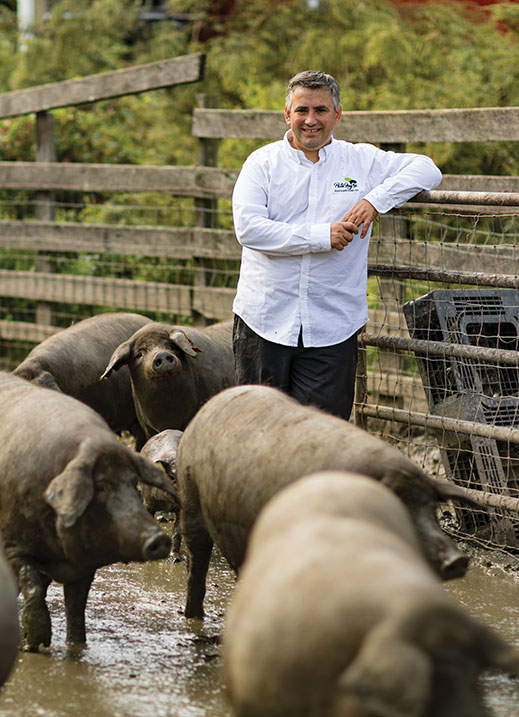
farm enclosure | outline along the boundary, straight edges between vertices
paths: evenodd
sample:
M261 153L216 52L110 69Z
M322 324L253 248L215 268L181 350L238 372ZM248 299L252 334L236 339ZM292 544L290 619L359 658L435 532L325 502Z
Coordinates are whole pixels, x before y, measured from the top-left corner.
M230 195L239 168L218 167L227 139L239 139L245 147L281 137L286 126L281 112L216 109L214 98L201 95L193 114L193 134L199 141L198 166L87 165L56 162L52 112L62 106L77 106L202 80L204 56L192 55L143 66L0 95L0 117L35 115L36 162L2 162L0 240L0 339L2 368L12 369L35 343L72 322L105 310L132 310L172 322L204 324L229 317L241 254L232 230ZM448 512L445 524L460 536L469 534L484 544L516 550L519 540L517 513L519 442L516 407L518 378L517 345L519 338L517 255L519 177L483 177L446 175L438 190L423 194L379 220L371 241L369 273L370 322L362 333L355 420L398 444L433 473L483 493L489 512ZM519 108L400 111L396 112L345 112L335 136L352 141L369 141L398 151L418 142L519 141ZM449 324L441 328L442 318L458 302ZM494 409L482 420L481 407L491 403ZM449 391L450 406L434 398Z

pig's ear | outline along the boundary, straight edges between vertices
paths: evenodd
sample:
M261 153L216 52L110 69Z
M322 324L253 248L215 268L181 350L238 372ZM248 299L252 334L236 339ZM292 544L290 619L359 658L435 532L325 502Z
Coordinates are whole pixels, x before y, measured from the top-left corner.
M409 484L405 477L405 473L399 470L390 469L385 471L380 479L380 483L384 485L391 490L399 497L409 486Z
M124 364L128 363L130 357L132 342L131 340L127 340L119 345L114 351L104 372L100 377L100 380L109 377L113 370L117 370Z
M57 513L64 527L70 528L84 512L92 499L94 494L94 484L92 474L92 460L85 460L84 456L80 453L69 463L62 473L58 474L51 482L47 488L44 495L45 499Z
M168 493L178 502L180 502L176 488L170 478L166 475L165 471L160 468L154 463L137 453L133 453L132 456L139 478L142 482L156 487L163 490Z
M54 377L50 372L46 371L42 371L32 382L37 385L51 389L56 391L61 392L61 390Z
M184 331L176 329L170 333L169 338L172 342L176 344L185 354L194 358L203 350L196 346L195 346Z

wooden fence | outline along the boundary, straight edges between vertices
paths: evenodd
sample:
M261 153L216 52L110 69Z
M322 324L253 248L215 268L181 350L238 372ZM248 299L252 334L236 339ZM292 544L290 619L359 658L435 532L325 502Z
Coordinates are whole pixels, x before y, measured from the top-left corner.
M94 312L107 309L134 310L204 323L230 317L240 253L231 225L227 206L239 168L218 167L219 143L228 138L267 140L281 138L286 128L282 111L217 109L214 99L201 95L193 114L192 134L200 140L197 166L148 166L57 163L55 157L52 110L200 81L204 72L204 55L196 54L141 66L0 95L0 118L36 114L36 162L0 162L0 190L30 192L37 209L31 219L0 219L0 256L9 257L10 250L36 256L36 265L21 269L0 263L0 303L36 303L35 319L21 321L5 312L0 320L0 348L21 342L28 347L56 331L55 306L69 303ZM356 420L383 419L396 438L415 427L479 434L482 429L478 422L430 417L423 383L413 361L416 350L439 352L445 357L453 346L432 341L424 348L410 338L401 305L410 297L438 286L518 288L516 242L519 177L447 175L435 191L421 193L404 207L381 218L370 245L369 268L371 280L376 282L376 299L370 305L370 322L361 338L362 350L357 391ZM519 107L378 112L344 112L335 136L352 141L365 141L403 151L409 143L519 141ZM164 193L193 203L193 221L179 225L126 225L118 223L82 223L55 220L54 193L63 190L83 193ZM79 275L55 270L56 257L75 255L142 257L178 262L183 268L178 281L120 276ZM495 429L497 439L519 444L519 432L513 427ZM519 492L501 485L514 511ZM499 363L517 366L516 357L498 351ZM487 223L484 242L477 234L482 221ZM503 240L503 221L513 224ZM424 455L431 451L431 444L424 445Z

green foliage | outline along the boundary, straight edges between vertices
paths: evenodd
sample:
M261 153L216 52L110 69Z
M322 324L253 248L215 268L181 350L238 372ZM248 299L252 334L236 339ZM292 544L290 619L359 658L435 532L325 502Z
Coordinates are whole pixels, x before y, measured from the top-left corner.
M4 92L10 90L10 79L19 60L16 52L17 48L17 26L15 13L9 11L4 6L0 6L0 92Z
M204 50L208 59L203 82L54 112L58 161L191 165L197 162L197 142L191 135L192 112L199 92L218 95L220 107L282 109L288 77L305 68L321 69L334 75L343 87L343 108L354 110L519 106L519 84L513 69L519 66L519 7L514 2L503 2L480 11L472 5L469 13L462 2L395 3L388 0L323 0L311 3L306 0L168 0L169 13L190 13L190 21L181 25L175 20L147 23L138 15L146 4L143 0L62 0L54 4L51 13L26 43L25 51L17 51L14 13L0 5L0 88L7 90L73 78ZM516 143L490 143L480 144L432 144L414 148L431 154L446 173L519 174L519 149ZM0 160L33 159L33 118L17 118L0 122ZM222 142L218 161L225 167L239 167L247 154L262 142L230 139Z

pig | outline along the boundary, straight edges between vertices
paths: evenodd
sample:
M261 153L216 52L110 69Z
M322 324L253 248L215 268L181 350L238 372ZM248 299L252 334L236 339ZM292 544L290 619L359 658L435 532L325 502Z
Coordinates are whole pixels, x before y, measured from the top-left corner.
M125 365L129 367L137 416L147 439L166 429L184 430L187 424L204 402L219 391L234 384L234 362L232 348L232 320L199 329L185 326L176 326L154 322L140 329L131 337L116 348L102 376L106 379Z
M438 525L435 510L439 501L455 498L474 505L474 501L455 485L433 479L395 447L351 423L309 406L302 405L276 388L258 385L229 387L206 403L188 425L180 442L177 460L177 479L181 505L181 530L188 556L188 588L185 614L189 617L202 617L206 574L213 543L217 545L233 569L237 571L242 563L249 533L261 508L282 487L312 472L329 469L360 472L380 481L388 470L396 471L399 477L392 487L410 510L429 559L444 579L462 576L466 571L468 559Z
M0 542L0 687L5 683L13 667L18 652L19 636L19 631L16 582L13 574L6 560L3 548Z
M35 347L13 371L15 375L40 385L55 389L82 401L101 414L115 432L129 431L135 438L137 451L144 445L145 438L136 416L132 395L129 371L125 368L106 381L100 382L100 378L115 348L152 319L138 314L120 312L102 314L85 319L49 337Z
M39 386L6 372L0 372L0 529L8 562L16 577L23 599L21 622L22 648L33 652L51 643L51 623L45 599L48 586L52 580L63 584L68 643L74 644L86 642L85 607L91 583L98 568L116 562L157 560L168 556L172 541L145 509L136 487L138 481L160 487L177 498L176 490L158 467L122 442L98 413L78 400L59 392Z
M390 489L392 481L400 482L399 475L388 471L385 484L348 472L326 471L310 475L281 490L260 512L249 542L245 561L227 611L222 648L224 679L236 717L452 717L482 717L488 715L477 688L477 677L488 667L519 674L519 655L496 631L471 616L442 589L441 582L425 559L423 548L406 508Z
M176 460L179 442L183 432L178 430L167 429L149 438L141 450L141 454L153 462L159 464L172 483L176 488ZM176 562L181 560L180 550L181 542L180 523L179 519L180 505L171 495L156 487L148 484L142 484L139 489L145 506L152 515L159 511L174 513L175 520L172 551Z

